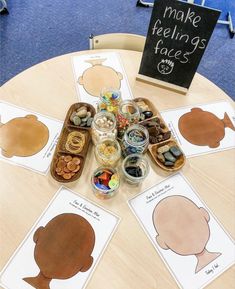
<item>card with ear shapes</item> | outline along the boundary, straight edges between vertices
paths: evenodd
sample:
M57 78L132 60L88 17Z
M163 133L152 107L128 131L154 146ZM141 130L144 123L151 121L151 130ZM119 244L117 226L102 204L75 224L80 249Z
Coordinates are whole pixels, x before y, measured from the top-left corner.
M194 289L203 288L214 279L235 263L235 258L234 253L235 247L234 242L231 238L219 223L204 203L200 199L194 190L184 177L180 173L172 176L133 198L128 201L129 205L132 211L135 215L160 256L172 274L180 288L189 289Z
M74 75L75 79L75 83L78 95L79 101L81 101L89 103L96 107L99 100L101 91L105 89L120 90L122 100L129 99L133 98L132 94L125 71L120 58L118 54L113 52L109 52L105 53L100 53L75 56L72 58Z
M168 110L160 112L162 117L172 132L174 136L180 144L183 151L187 157L190 157L227 150L235 147L235 113L234 109L228 101L219 101L218 102L202 104Z
M80 289L84 288L92 274L117 227L119 222L119 217L62 186L41 216L36 222L29 233L0 274L0 283L4 288L11 289L26 289L30 288L43 289Z
M27 110L5 102L0 102L0 159L8 162L17 165L33 170L42 174L46 174L50 165L51 160L62 126L62 122L35 112Z

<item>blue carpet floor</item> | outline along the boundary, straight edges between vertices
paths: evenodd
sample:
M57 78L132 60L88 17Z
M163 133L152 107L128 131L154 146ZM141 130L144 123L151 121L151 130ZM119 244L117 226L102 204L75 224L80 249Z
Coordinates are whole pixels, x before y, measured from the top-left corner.
M140 8L135 6L137 0L75 0L27 0L21 1L7 0L9 15L0 15L0 85L27 68L42 61L56 56L75 51L88 49L88 37L90 33L96 34L100 34L112 32L121 32L134 33L146 35L151 14L151 8ZM220 87L235 100L235 39L230 39L227 26L223 25L217 25L209 44L198 69L198 72L205 76ZM235 27L235 0L206 0L207 7L208 6L223 10L221 19L225 19L226 12L230 10L232 15Z

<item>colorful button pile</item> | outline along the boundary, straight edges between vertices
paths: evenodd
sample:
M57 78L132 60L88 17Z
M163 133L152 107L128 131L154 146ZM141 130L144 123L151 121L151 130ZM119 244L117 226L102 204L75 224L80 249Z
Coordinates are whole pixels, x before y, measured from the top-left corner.
M96 190L96 195L99 197L104 198L112 197L115 191L119 186L120 179L118 174L112 170L107 168L101 168L97 171L95 172L92 181L93 181L93 185Z

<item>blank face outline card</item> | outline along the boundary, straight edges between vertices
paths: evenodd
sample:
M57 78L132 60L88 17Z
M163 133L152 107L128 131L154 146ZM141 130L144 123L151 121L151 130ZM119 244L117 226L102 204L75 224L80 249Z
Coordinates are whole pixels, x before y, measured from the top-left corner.
M32 288L41 289L83 289L87 283L112 237L117 227L120 220L117 216L84 198L78 195L64 187L61 187L46 209L37 221L21 244L3 269L0 275L0 284L7 289L28 289Z
M0 102L0 159L16 165L22 166L45 175L48 170L55 147L62 127L62 122L22 108L4 102Z
M78 95L80 101L86 102L92 105L96 106L98 102L101 91L105 88L111 88L115 90L121 90L121 99L129 99L133 98L132 94L125 71L120 58L118 54L113 52L107 52L105 53L89 54L85 55L75 56L72 58L74 75L75 79L76 87Z
M226 100L221 102L218 102L192 106L174 109L161 112L161 115L168 125L174 136L180 144L186 156L190 157L193 156L221 151L235 147L235 113L233 108Z
M194 190L184 177L180 174L175 174L149 189L138 195L128 201L129 206L162 259L170 271L180 288L189 289L196 289L203 288L235 263L235 243L219 223Z

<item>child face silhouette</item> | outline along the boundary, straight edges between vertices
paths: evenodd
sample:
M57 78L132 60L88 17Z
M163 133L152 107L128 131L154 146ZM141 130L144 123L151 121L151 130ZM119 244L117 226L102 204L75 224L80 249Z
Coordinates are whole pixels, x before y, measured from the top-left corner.
M22 279L37 289L50 289L49 284L52 279L66 279L70 278L79 272L85 272L90 268L93 262L93 258L91 254L93 250L95 242L95 234L93 229L89 222L84 218L75 214L66 213L57 216L47 223L46 227L39 227L34 234L33 239L35 243L34 258L40 270L38 276L32 277L26 277Z
M93 96L99 97L102 90L102 89L107 88L120 89L121 85L121 81L123 78L122 74L120 72L116 72L113 68L102 64L106 59L95 59L91 60L85 61L92 65L92 67L90 67L83 72L83 75L79 77L78 82L79 84L83 86L87 93Z
M154 211L153 216L153 223L158 234L156 238L157 242L162 249L170 249L176 253L182 255L195 255L201 253L204 249L208 241L210 234L208 223L209 219L209 215L204 208L198 208L193 202L186 198L181 196L171 196L173 197L168 197L159 202Z

